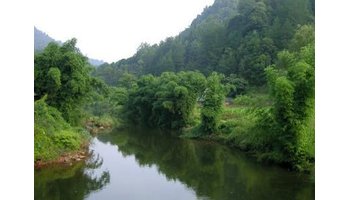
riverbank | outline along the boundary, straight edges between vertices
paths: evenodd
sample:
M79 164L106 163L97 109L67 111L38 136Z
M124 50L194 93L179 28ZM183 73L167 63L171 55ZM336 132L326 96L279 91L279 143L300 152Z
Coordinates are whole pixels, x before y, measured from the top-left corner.
M304 128L305 133L306 131L308 137L303 139L304 156L303 161L295 165L292 165L286 161L286 157L281 149L275 149L271 148L272 142L276 140L277 137L264 132L264 127L261 127L262 122L260 120L261 113L265 112L272 108L272 103L267 92L264 90L254 90L249 92L245 95L239 96L230 101L226 101L223 107L221 115L220 115L218 127L216 132L208 135L203 135L200 129L200 107L195 108L196 124L183 130L180 137L195 139L199 139L215 141L239 150L255 158L257 161L267 163L273 163L292 170L303 171L308 173L312 171L314 167L315 152L314 115L310 116L308 122Z
M87 144L91 137L89 133L83 128L76 126L72 126L63 118L61 113L55 108L49 105L45 102L46 96L39 100L35 101L34 106L34 117L35 121L34 126L34 162L36 162L38 166L43 166L49 163L59 162L60 158L64 160L69 160L66 155L72 152L77 152L86 149ZM76 156L71 156L73 160Z
M86 119L83 123L85 128L72 128L66 124L61 120L56 121L51 123L51 126L45 127L40 126L38 122L35 131L35 147L34 168L37 169L54 165L72 165L73 163L83 161L89 157L90 155L88 150L89 148L91 136L95 136L103 132L107 132L111 131L116 124L114 120L110 117L98 117L94 116ZM58 130L54 133L46 134L47 130L51 128L57 126L57 123L62 123L67 127L63 130ZM43 121L47 122L47 119L41 119L41 123Z
M76 127L72 127L61 118L56 110L49 106L43 101L40 100L35 103L37 112L35 128L34 132L35 138L35 146L34 166L36 170L45 167L49 167L53 165L72 165L73 163L83 161L90 156L88 149L90 144L91 136L95 136L104 132L110 132L112 128L117 127L119 123L119 119L114 119L108 115L100 116L92 116L88 117L83 121L81 126L85 128Z
M84 127L85 127L87 131L89 131L91 135L96 135L102 132L106 132L111 131L113 127L116 127L119 123L118 124L118 119L114 119L110 116L109 115L105 115L100 117L96 116L92 116L87 119L84 123Z
M36 169L40 169L44 167L48 167L54 165L66 165L71 166L73 163L78 162L84 161L86 159L90 157L89 148L90 142L87 142L83 145L82 145L81 149L77 151L68 152L61 154L58 158L51 160L46 161L40 160L36 160L34 163L34 168Z

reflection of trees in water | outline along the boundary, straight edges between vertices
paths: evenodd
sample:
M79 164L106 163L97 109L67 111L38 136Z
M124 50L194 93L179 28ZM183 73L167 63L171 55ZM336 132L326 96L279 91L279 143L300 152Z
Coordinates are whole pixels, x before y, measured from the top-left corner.
M97 169L101 167L103 163L103 159L97 154L90 153L90 156L85 165L85 169L84 173L92 180L87 183L87 190L90 191L96 191L101 189L110 182L110 176L109 171L103 171L101 175L99 176L95 174L95 169Z
M101 158L99 154L95 154L94 155L93 150L90 150L89 154L88 158L89 157L86 161L85 166L86 169L97 169L101 167L103 163L103 158Z
M197 196L223 200L228 199L295 199L296 196L301 196L305 199L314 198L312 194L312 184L302 182L294 176L284 174L284 171L272 169L265 169L249 161L239 153L234 153L227 148L220 145L214 145L207 142L182 140L177 138L172 138L166 135L142 130L120 132L99 137L100 141L113 143L118 145L118 150L124 155L134 155L139 165L144 166L156 165L160 174L164 174L168 180L176 180L180 181L189 187L195 190ZM287 185L279 185L284 182Z
M43 199L45 200L50 199L78 200L83 199L90 193L101 189L105 186L110 182L110 176L109 171L104 171L99 175L94 174L94 169L98 169L102 165L103 161L99 156L92 155L87 161L86 159L86 164L83 162L77 163L70 167L56 166L47 169L43 169L35 172L35 182L34 186L35 198L36 200Z

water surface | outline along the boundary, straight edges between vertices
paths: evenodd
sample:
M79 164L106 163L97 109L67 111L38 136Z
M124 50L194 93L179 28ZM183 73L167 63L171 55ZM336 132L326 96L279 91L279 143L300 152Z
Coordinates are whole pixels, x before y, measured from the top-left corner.
M146 200L189 200L196 199L229 200L255 200L264 199L268 200L281 199L306 200L315 198L315 191L314 182L311 176L287 171L276 166L266 166L256 162L239 151L235 151L225 146L212 142L182 139L169 136L169 134L158 131L153 131L136 129L130 130L115 130L110 133L102 134L93 139L91 147L92 156L89 160L67 167L55 167L35 171L35 199L55 199L70 200L94 199L99 200L120 199L125 200L129 199Z

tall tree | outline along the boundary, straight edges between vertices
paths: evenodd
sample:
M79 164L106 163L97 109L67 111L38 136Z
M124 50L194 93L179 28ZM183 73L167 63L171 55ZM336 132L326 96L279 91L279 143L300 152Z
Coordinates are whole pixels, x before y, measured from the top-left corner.
M37 98L40 98L47 94L47 103L62 112L64 118L70 122L74 122L74 117L78 108L80 107L91 90L95 79L89 75L91 69L86 57L82 55L76 45L77 40L73 38L73 39L66 42L61 46L51 42L43 52L35 55L34 65L35 77L35 81L34 88Z
M222 108L226 93L225 87L221 84L221 79L222 81L223 76L218 74L214 71L207 79L207 85L206 89L204 93L204 97L203 106L201 114L202 121L201 128L203 130L203 134L211 134L216 132L218 127L219 116L222 111Z

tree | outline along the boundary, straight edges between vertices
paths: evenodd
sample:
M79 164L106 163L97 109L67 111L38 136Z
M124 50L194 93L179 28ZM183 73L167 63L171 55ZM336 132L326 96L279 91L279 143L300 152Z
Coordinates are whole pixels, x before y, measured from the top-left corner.
M266 70L269 85L271 90L271 94L274 104L272 111L273 121L274 126L270 130L266 130L276 136L271 142L274 146L275 149L279 149L283 156L284 162L299 170L304 169L308 162L307 151L307 145L315 145L311 143L307 144L306 139L312 137L313 132L307 130L315 130L307 124L310 116L314 116L314 88L315 77L312 55L314 56L313 48L309 44L296 53L299 57L296 58L293 54L286 51L280 52L278 55L277 68L275 65L269 66Z
M260 34L256 31L253 32L244 37L243 43L239 46L237 54L237 60L239 60L238 67L238 74L244 78L249 81L250 84L255 85L261 85L266 83L266 79L264 69L268 66L272 64L272 60L275 53L275 47L272 40L269 38L261 38Z
M232 48L228 47L229 48L225 48L218 63L218 67L214 70L216 71L224 74L237 73L237 69L235 67L237 64L235 56L235 52Z
M118 84L119 86L124 87L127 89L131 89L136 83L136 76L133 74L126 72L124 72L120 78L119 77Z
M243 94L246 90L248 86L248 82L243 78L238 77L236 74L230 74L230 75L224 78L223 82L227 88L228 92L228 94L227 96L231 97L235 97L238 95Z
M86 57L82 55L76 45L77 40L73 38L73 39L66 42L61 46L51 42L43 52L35 55L34 65L35 77L34 89L37 96L35 97L40 98L47 94L47 104L54 107L60 111L65 119L72 123L77 120L77 112L91 90L94 78L90 77L90 71L91 69Z
M315 39L315 31L313 26L309 25L302 25L304 26L299 26L292 40L290 45L291 49L295 51L299 51L301 47L303 47L309 44L313 44Z
M219 116L222 110L223 101L224 101L226 93L225 87L221 84L221 81L223 77L215 72L213 72L207 79L207 85L206 89L204 93L204 99L203 106L201 114L202 121L201 128L203 132L203 134L211 134L216 132L218 127L218 124Z
M141 76L137 82L137 86L136 86L130 90L129 99L126 103L125 110L127 116L132 122L144 124L151 127L158 127L168 129L180 129L190 124L193 110L197 100L204 90L206 80L203 74L196 72L181 72L176 74L172 72L164 72L158 78L151 75Z

